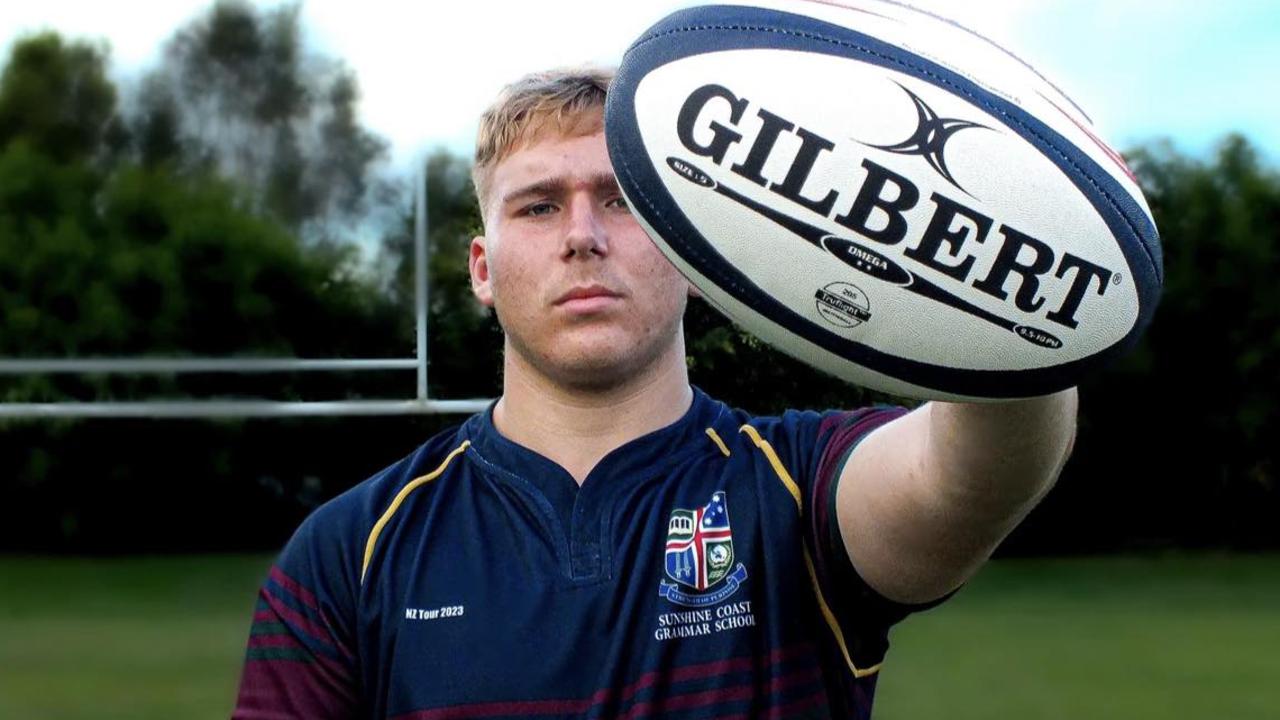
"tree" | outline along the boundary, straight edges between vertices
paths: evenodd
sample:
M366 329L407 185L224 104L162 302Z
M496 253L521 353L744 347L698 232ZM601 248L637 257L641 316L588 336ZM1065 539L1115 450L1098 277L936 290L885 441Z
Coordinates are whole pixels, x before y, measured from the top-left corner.
M468 260L471 238L483 232L467 160L440 149L426 160L423 167L427 180L429 306L430 370L431 394L435 397L488 397L500 392L502 337L492 314L480 306L471 294ZM414 342L415 297L414 204L415 180L406 180L401 189L401 209L399 222L383 236L381 263L391 277L390 291L400 309L399 337L406 343Z
M1246 521L1261 511L1280 509L1276 484L1277 439L1280 433L1280 287L1274 279L1280 275L1280 174L1263 166L1255 149L1241 136L1230 136L1222 142L1213 163L1200 163L1181 156L1167 145L1151 147L1135 155L1135 163L1162 233L1166 267L1164 299L1144 350L1125 370L1144 372L1150 383L1151 407L1165 406L1171 411L1158 416L1161 434L1186 440L1169 448L1199 448L1191 462L1174 451L1169 475L1196 489L1187 500L1194 533L1212 537L1235 536L1245 542L1262 528ZM1215 499L1211 513L1203 513L1206 498Z
M167 44L166 62L145 81L132 124L136 150L145 163L181 161L190 166L210 167L248 189L255 208L271 213L288 227L309 239L331 238L366 220L369 213L389 202L388 187L377 171L387 143L360 125L356 110L360 93L354 74L342 62L306 50L296 4L262 12L240 0L220 0L206 13L179 30Z
M176 105L158 105L134 143L148 150L136 158L118 151L113 133L115 88L106 79L105 52L45 35L17 42L0 76L0 358L140 354L295 354L303 356L372 356L408 354L395 335L396 309L378 284L355 270L351 245L306 243L274 214L249 201L254 191L186 159L164 124L184 112ZM0 548L94 550L274 545L313 503L377 469L371 465L405 450L433 419L363 424L354 432L349 421L294 424L131 422L0 423ZM315 377L299 374L227 379L220 377L1 377L0 401L32 402L246 394L281 399L406 395L413 385L402 377ZM201 513L174 515L165 505L177 481L200 489ZM368 458L348 451L353 444L372 449ZM242 524L234 536L226 530L231 518Z
M19 139L43 155L59 163L104 159L107 154L118 149L123 140L123 130L116 112L116 90L106 75L107 49L80 42L66 43L57 34L45 33L17 41L0 79L0 149Z
M1209 163L1181 155L1169 143L1140 148L1130 156L1160 231L1164 256L1164 294L1151 326L1132 354L1083 385L1081 432L1075 458L1029 531L1020 532L1022 544L1029 549L1100 549L1133 544L1228 545L1236 547L1275 547L1280 538L1275 518L1280 511L1276 469L1280 420L1280 292L1280 175L1262 165L1256 151L1243 137L1226 138Z

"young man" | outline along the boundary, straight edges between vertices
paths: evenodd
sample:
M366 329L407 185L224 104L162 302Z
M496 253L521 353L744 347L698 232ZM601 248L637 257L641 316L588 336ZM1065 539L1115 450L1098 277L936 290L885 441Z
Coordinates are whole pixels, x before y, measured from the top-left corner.
M503 393L498 403L317 510L290 541L260 592L235 718L334 718L685 717L868 718L890 625L959 588L1053 483L1073 443L1075 391L1032 400L984 405L929 403L912 412L885 407L760 418L730 409L688 385L681 322L690 286L656 249L629 213L615 182L603 138L602 113L609 72L580 70L536 74L509 86L481 120L474 175L486 231L471 246L470 271L476 298L495 310L506 336Z

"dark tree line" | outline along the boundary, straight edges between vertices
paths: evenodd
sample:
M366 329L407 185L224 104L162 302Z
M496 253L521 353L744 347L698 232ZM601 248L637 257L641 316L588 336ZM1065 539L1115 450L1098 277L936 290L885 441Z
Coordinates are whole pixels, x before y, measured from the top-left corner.
M1208 163L1183 156L1166 144L1137 150L1130 155L1161 232L1165 261L1165 289L1155 320L1136 351L1113 368L1082 386L1083 411L1080 449L1054 499L1028 536L1055 546L1105 548L1121 542L1252 548L1280 546L1280 467L1280 283L1280 176L1243 137L1229 136Z
M223 1L175 32L159 67L121 88L108 78L106 48L49 34L24 38L0 64L0 357L137 355L410 356L414 347L411 180L389 175L381 163L387 143L357 122L358 83L348 67L307 47L295 5L266 11ZM1280 177L1243 138L1229 137L1209 160L1186 157L1163 145L1130 153L1163 235L1167 288L1154 324L1133 355L1082 386L1081 439L1058 488L1007 545L1004 552L1069 552L1169 546L1279 547L1277 465L1280 415ZM0 422L0 550L105 551L274 548L310 508L403 455L454 417L270 421ZM439 397L493 396L499 389L501 336L492 318L472 301L466 271L467 246L480 227L465 160L440 151L428 159L432 395ZM693 382L733 404L764 414L788 407L837 407L889 400L818 374L766 347L696 301L685 318ZM0 401L232 396L307 399L409 396L415 385L411 373L368 376L0 377ZM381 255L369 263L346 238L356 229L381 234Z

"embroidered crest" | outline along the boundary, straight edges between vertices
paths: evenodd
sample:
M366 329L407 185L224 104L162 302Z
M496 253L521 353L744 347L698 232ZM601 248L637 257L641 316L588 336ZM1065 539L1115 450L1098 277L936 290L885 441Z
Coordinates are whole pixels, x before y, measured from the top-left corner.
M734 593L747 576L745 567L740 563L733 567L735 556L730 522L724 491L716 491L704 507L691 509L673 509L669 521L665 552L665 573L674 583L663 580L660 584L660 595L675 603L690 606L703 606L719 603ZM681 585L699 593L710 590L725 580L725 586L706 594L691 594L680 589Z

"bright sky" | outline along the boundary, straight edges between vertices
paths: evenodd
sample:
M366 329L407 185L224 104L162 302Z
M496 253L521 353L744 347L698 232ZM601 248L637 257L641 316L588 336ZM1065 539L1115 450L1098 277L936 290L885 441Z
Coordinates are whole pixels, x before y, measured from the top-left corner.
M914 4L945 14L1011 48L1063 88L1092 116L1104 135L1122 150L1154 137L1169 136L1185 152L1204 153L1229 130L1242 131L1262 147L1271 162L1280 162L1280 93L1274 92L1280 69L1280 2L1265 0L1003 0L958 3L953 0L914 0ZM304 24L322 51L345 59L357 73L363 92L362 113L365 124L390 140L397 163L404 163L439 144L469 153L477 117L503 84L530 70L585 61L616 62L627 45L652 22L690 0L641 0L637 2L582 0L407 2L400 0L310 0L303 5ZM111 44L116 77L133 77L159 60L159 47L178 27L210 5L210 0L40 0L33 2L0 1L0 50L5 56L13 37L48 27L72 37L105 39Z

